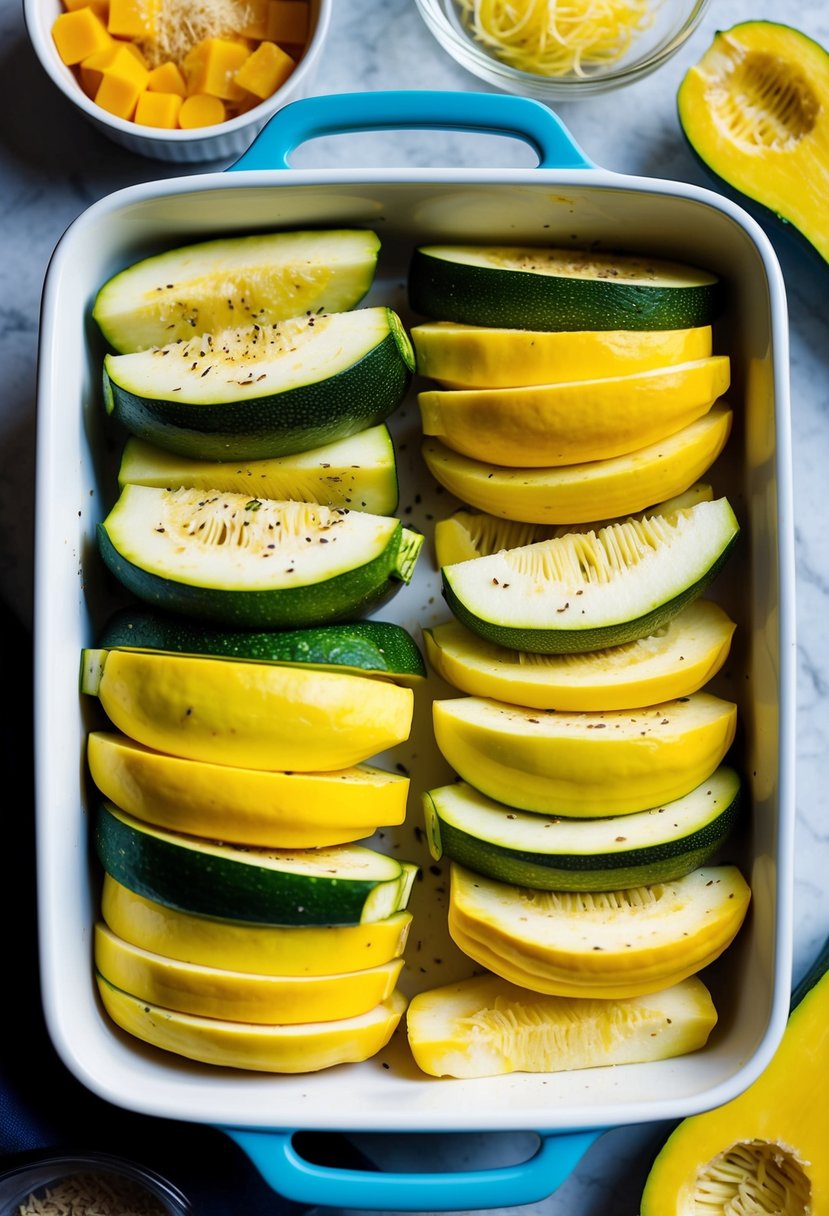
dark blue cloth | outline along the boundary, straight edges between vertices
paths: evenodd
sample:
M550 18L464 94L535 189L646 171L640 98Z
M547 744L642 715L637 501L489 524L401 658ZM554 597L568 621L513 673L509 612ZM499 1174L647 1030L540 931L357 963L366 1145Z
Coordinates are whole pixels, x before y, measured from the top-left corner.
M0 628L4 657L4 694L0 701L0 761L6 789L0 859L3 900L4 1013L0 1043L0 1170L49 1149L94 1150L119 1154L154 1169L174 1183L189 1197L198 1216L297 1216L305 1209L275 1194L243 1152L223 1133L199 1124L184 1124L129 1112L105 1102L82 1085L61 1062L50 1041L41 1010L37 953L31 640L25 628L0 601ZM301 1152L324 1164L368 1166L343 1138L304 1134Z

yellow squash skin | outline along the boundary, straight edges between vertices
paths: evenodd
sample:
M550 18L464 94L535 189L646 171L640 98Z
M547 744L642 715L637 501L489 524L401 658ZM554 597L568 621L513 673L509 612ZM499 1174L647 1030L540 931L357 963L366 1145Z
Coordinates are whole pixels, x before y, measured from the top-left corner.
M419 324L411 329L418 373L450 388L486 388L515 387L570 382L629 374L709 357L713 351L711 326L680 330L621 330L568 332L515 330L439 321Z
M412 922L412 913L403 910L386 919L368 924L316 927L272 926L226 921L180 912L132 892L107 874L104 878L101 907L102 917L114 934L140 948L171 958L204 966L276 976L322 976L379 966L403 954Z
M339 1064L366 1060L382 1049L389 1041L405 1010L406 999L397 991L368 1013L341 1020L290 1025L243 1023L186 1014L153 1005L115 988L98 974L97 983L104 1007L112 1020L126 1032L162 1050L212 1065L264 1072L293 1074L317 1071Z
M454 450L479 461L519 468L557 467L621 456L660 441L703 416L730 385L730 362L728 356L713 356L684 364L630 375L562 384L513 389L435 390L420 393L418 398L424 435L437 437Z
M461 501L500 518L534 524L578 524L635 513L685 491L706 472L722 451L730 434L733 413L724 403L718 403L708 412L670 436L624 455L549 468L521 467L511 468L462 455L437 438L425 439L422 445L423 459L435 479Z
M306 848L344 843L368 837L380 826L400 825L405 819L409 778L367 765L332 772L290 773L221 765L169 755L146 747L117 732L94 731L88 735L87 756L91 775L98 789L120 809L147 822L179 832L236 843L283 848Z
M695 152L715 175L795 227L824 260L829 260L829 227L826 223L826 200L829 189L829 52L797 29L770 21L755 19L718 32L699 62L688 71L680 86L677 99L681 128Z
M687 794L706 779L723 760L735 736L737 705L702 692L678 700L636 711L550 714L481 697L452 698L433 702L433 719L436 742L447 763L469 784L498 801L519 809L577 817L622 815L656 807Z
M618 998L643 994L676 984L714 961L733 940L745 919L751 896L750 888L735 865L703 867L680 879L624 891L597 893L540 892L490 880L452 863L448 925L454 941L477 962L518 985L556 995Z
M723 609L711 601L697 600L656 634L625 645L578 655L539 655L502 648L476 636L455 620L422 631L427 660L438 675L464 693L531 708L576 712L643 708L686 696L701 689L721 668L728 655L736 626Z
M94 957L96 967L112 986L149 1003L203 1017L263 1024L292 1024L338 1020L366 1013L391 995L403 964L400 958L367 970L316 977L271 976L186 963L146 951L120 939L105 925L97 923L94 934Z
M616 1001L566 998L534 993L493 975L484 975L420 993L411 999L407 1012L408 1041L418 1067L429 1075L467 1078L508 1074L514 1072L546 1073L666 1059L698 1050L704 1045L718 1018L707 987L694 977L651 996Z
M114 650L106 652L97 696L113 724L131 738L161 752L201 761L275 771L329 771L349 767L407 739L413 714L413 692L393 684L344 674L172 654Z
M671 1134L653 1164L645 1184L640 1207L641 1216L694 1216L704 1210L707 1216L722 1216L740 1209L731 1206L739 1187L749 1202L756 1196L757 1205L741 1209L764 1216L826 1216L829 1211L829 1006L829 974L825 974L792 1011L779 1046L765 1071L741 1094L718 1108L684 1119ZM718 1163L719 1184L712 1185L713 1163ZM704 1208L696 1203L705 1196Z

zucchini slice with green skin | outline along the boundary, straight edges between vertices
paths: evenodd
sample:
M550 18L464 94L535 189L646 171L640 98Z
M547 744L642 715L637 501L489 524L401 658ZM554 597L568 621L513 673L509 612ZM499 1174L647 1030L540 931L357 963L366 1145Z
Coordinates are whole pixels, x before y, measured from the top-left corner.
M642 708L686 696L701 689L721 668L729 654L735 625L722 608L711 601L698 599L654 634L627 644L579 654L533 654L496 646L475 635L455 620L423 630L427 659L437 674L462 692L536 709L576 712Z
M539 247L429 245L416 248L410 264L408 282L409 302L414 311L427 317L469 325L543 331L662 330L693 328L710 324L720 310L720 284L717 276L699 268L647 256Z
M278 1074L291 1074L313 1072L338 1065L363 1061L375 1055L387 1044L405 1012L407 1000L398 990L367 1013L333 1021L292 1024L257 1024L186 1014L149 1003L110 984L100 973L96 971L96 983L106 1012L121 1029L156 1048L210 1065Z
M726 841L737 819L740 801L740 780L735 770L722 766L684 798L636 814L590 819L567 819L523 812L492 800L463 782L427 791L422 800L430 850L436 861L445 856L471 870L496 880L534 889L569 891L610 891L677 879L708 862Z
M373 283L380 244L377 235L369 230L332 230L283 232L221 238L177 248L144 259L113 276L99 289L92 315L109 344L120 353L141 350L244 324L268 324L308 312L349 310L361 301Z
M540 653L579 653L627 643L655 633L706 590L724 565L738 538L739 524L727 499L721 498L662 516L656 513L632 518L586 533L577 532L442 568L443 589L449 608L462 623L488 641L512 649Z
M380 424L338 441L291 455L251 461L202 461L176 455L132 436L125 445L118 473L119 490L129 483L173 490L181 487L237 493L278 500L295 500L349 508L384 515L394 514L400 500L395 449L388 427Z
M350 925L382 920L406 908L417 867L362 846L350 845L304 850L275 850L238 846L166 831L129 816L106 801L99 808L95 831L95 851L105 872L135 893L183 912L234 921L276 925Z
M104 406L129 432L171 452L201 460L267 459L315 448L355 434L386 419L402 401L412 377L414 356L406 330L390 308L378 307L337 314L307 315L272 324L220 331L144 351L104 357Z
M310 627L361 616L378 607L411 578L424 537L404 527L398 519L306 503L284 502L184 489L172 491L133 485L125 487L107 518L98 526L99 552L110 571L135 597L158 608L232 627L260 629Z
M407 685L420 682L426 675L424 659L416 642L404 628L394 623L371 620L328 625L311 629L258 631L254 630L228 630L205 626L182 617L142 608L124 608L113 614L103 629L99 644L102 649L139 649L205 655L347 672L363 676L376 676Z

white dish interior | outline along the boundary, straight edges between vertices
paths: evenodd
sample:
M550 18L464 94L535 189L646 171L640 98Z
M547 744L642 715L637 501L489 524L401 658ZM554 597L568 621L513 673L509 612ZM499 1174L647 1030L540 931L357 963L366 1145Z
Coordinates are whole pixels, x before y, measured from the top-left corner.
M87 1087L114 1104L154 1115L228 1126L361 1131L555 1131L675 1118L720 1104L745 1088L769 1061L786 1023L790 981L793 806L793 575L786 312L779 268L762 233L740 210L704 190L595 171L458 171L386 173L250 172L195 177L132 187L94 205L64 234L50 266L44 290L39 381L36 571L36 724L37 832L42 990L49 1033L65 1064ZM113 500L120 443L104 419L99 386L102 348L89 315L96 290L113 272L155 250L215 235L282 227L371 226L383 240L377 279L367 303L388 303L410 322L404 286L412 245L428 241L588 244L670 256L717 270L729 285L727 312L715 330L715 350L731 355L736 423L728 448L706 479L730 498L744 529L738 551L712 591L739 624L731 659L712 688L739 704L738 758L751 792L743 827L729 849L753 887L752 908L737 942L705 974L719 1011L719 1024L704 1051L675 1061L555 1075L521 1075L472 1081L437 1081L419 1074L408 1053L404 1027L374 1060L308 1075L275 1076L208 1068L144 1046L112 1025L100 1007L92 978L92 928L98 909L100 874L89 845L90 814L95 804L85 776L85 734L98 719L98 706L77 693L79 654L117 603L97 557L94 528ZM430 859L421 830L420 791L453 778L431 738L430 699L455 692L432 677L417 699L412 739L379 762L404 765L413 778L408 820L377 842L423 867L410 904L414 918L401 985L409 994L474 971L446 933L447 864ZM403 624L420 640L420 627L446 618L430 541L432 522L458 505L447 493L437 493L420 460L415 390L390 423L398 444L402 518L428 534L413 583L376 615Z

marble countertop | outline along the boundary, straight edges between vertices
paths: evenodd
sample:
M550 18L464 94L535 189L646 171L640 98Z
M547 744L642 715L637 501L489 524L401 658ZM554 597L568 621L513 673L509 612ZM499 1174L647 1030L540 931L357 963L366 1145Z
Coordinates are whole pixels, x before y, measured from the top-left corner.
M5 376L0 402L0 593L26 624L31 621L35 394L40 293L50 254L67 225L97 199L131 183L179 175L180 168L136 157L109 142L71 110L42 73L27 42L19 3L5 0L0 3L0 203L2 210L0 273L0 362ZM829 932L829 890L825 881L829 836L821 793L829 751L829 555L822 512L829 461L829 277L780 227L767 226L784 270L790 311L797 589L798 675L796 861L794 971L799 978ZM716 31L748 18L774 17L776 6L754 0L714 0L700 27L675 59L650 77L620 92L560 105L557 111L588 156L607 169L710 185L683 142L675 113L675 92L685 68L701 56ZM484 90L488 87L455 65L427 32L411 0L336 0L328 43L312 86L319 93L390 88ZM509 1211L555 1216L635 1216L644 1177L668 1128L652 1125L607 1132L558 1191L542 1202ZM530 166L535 158L523 144L493 137L411 132L323 140L301 149L293 163L301 167L396 166ZM482 1137L464 1136L428 1146L436 1158L473 1167L503 1152ZM785 19L829 46L829 10L822 0L800 0ZM406 1168L412 1147L403 1140L383 1150L390 1167Z

